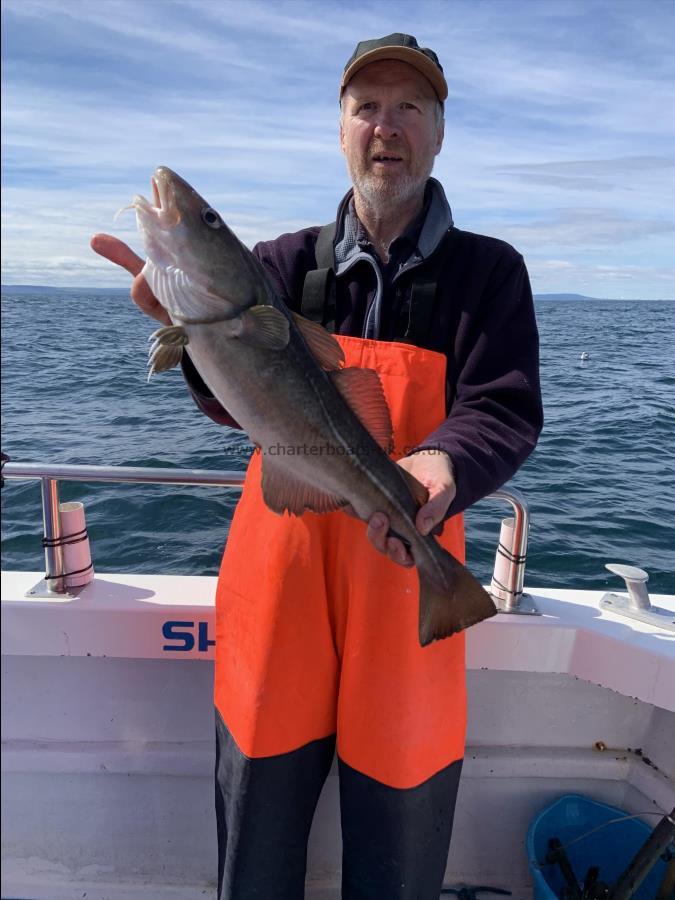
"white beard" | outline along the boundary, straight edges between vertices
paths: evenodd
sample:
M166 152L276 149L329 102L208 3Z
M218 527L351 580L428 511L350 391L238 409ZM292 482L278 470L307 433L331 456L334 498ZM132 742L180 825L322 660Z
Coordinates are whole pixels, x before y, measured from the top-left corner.
M355 192L367 206L376 211L389 211L406 204L415 197L423 193L428 179L432 172L435 159L432 159L426 171L416 176L408 173L392 179L378 177L371 173L356 174L347 163L349 173Z

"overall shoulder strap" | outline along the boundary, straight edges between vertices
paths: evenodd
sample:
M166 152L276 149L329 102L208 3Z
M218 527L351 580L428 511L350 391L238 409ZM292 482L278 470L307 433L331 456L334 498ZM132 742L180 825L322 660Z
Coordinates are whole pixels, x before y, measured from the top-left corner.
M405 333L405 340L419 346L426 346L431 329L439 276L442 268L447 259L448 250L454 235L455 228L451 227L442 239L439 245L426 263L419 266L413 271L408 323L407 329Z
M334 242L336 230L336 222L322 226L318 235L315 250L317 268L307 272L303 288L301 307L301 314L305 317L323 325L330 331L334 331L335 305Z

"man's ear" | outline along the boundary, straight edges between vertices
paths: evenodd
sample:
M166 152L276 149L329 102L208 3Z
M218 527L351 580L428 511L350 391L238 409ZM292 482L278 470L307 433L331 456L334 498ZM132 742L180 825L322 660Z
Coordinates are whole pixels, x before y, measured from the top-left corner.
M444 121L437 128L436 142L436 146L435 155L439 154L442 148L444 137Z

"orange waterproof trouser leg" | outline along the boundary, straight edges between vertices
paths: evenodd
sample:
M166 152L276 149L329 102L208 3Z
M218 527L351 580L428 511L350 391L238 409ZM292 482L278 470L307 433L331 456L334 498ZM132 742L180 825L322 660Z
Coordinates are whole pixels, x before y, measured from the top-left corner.
M270 895L283 900L302 899L307 837L317 798L331 763L335 739L339 762L343 840L343 897L437 900L446 860L464 744L466 713L463 634L420 648L418 640L418 582L416 569L403 569L376 552L365 537L366 525L339 512L324 515L278 516L266 509L260 489L261 457L254 454L232 525L218 583L215 703L218 740L217 802L220 860L220 900ZM380 375L394 421L395 459L404 455L436 427L445 415L445 358L440 354L406 345L339 337L348 365L374 368ZM464 557L462 519L449 519L440 542L462 562Z

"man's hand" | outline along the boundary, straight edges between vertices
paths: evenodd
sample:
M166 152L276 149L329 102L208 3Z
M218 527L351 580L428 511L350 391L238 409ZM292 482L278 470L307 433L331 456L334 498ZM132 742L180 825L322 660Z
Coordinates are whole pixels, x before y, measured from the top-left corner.
M134 278L131 288L131 297L140 309L149 316L166 325L171 325L171 320L168 313L153 294L145 278L140 274L145 262L127 245L120 240L108 234L96 234L91 239L90 246L97 253L112 262L126 269Z
M419 509L416 518L416 528L422 535L426 535L441 523L456 493L454 473L451 459L445 452L437 450L423 450L402 459L397 463L425 485L429 493L428 501ZM368 522L367 537L378 551L387 555L392 561L407 567L414 565L414 560L400 539L387 535L390 525L388 517L380 512L376 512Z

